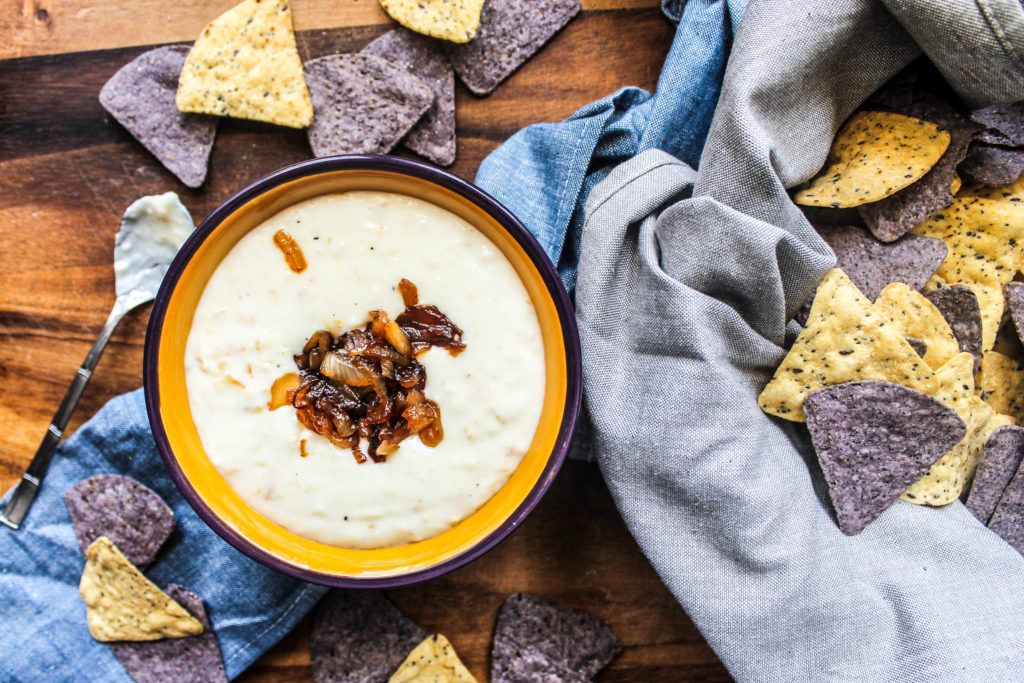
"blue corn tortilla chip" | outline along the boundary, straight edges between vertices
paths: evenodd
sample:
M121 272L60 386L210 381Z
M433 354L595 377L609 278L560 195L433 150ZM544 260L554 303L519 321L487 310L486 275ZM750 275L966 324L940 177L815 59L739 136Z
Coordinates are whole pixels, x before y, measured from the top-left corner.
M881 241L890 242L900 237L940 210L950 205L953 200L952 185L957 167L966 157L970 143L981 130L981 126L963 117L950 104L926 94L920 94L915 103L901 113L934 123L950 133L950 143L936 164L920 179L896 193L877 201L861 205L858 209L866 226Z
M926 342L920 339L912 337L904 337L917 354L923 358L927 352L928 347Z
M454 162L456 151L454 84L454 71L448 59L435 40L405 28L400 27L382 35L364 48L360 53L385 59L418 77L432 89L434 97L433 103L420 120L401 141L404 146L439 165L448 166Z
M829 225L815 224L815 228L836 254L837 266L847 273L851 280L866 297L874 301L884 287L893 282L903 282L913 289L920 290L928 281L946 257L948 249L940 239L915 235L906 235L894 242L886 243L879 241L863 228L852 225ZM801 325L805 324L813 298L813 292L794 317Z
M846 535L855 535L895 502L908 487L928 472L932 465L963 439L967 429L962 419L952 410L930 396L905 386L889 382L864 380L824 387L809 393L803 406L812 442L827 483L840 528Z
M389 152L413 127L434 102L434 95L428 85L408 71L378 57L358 54L337 54L314 59L304 64L306 81L314 109L314 120L306 133L315 157L344 154L383 154Z
M985 131L980 134L979 140L991 144L1009 146L1024 146L1024 100L1015 103L995 105L971 112L970 119L986 127Z
M1012 282L1005 286L1004 290L1006 305L1020 340L1024 343L1024 283L1016 282Z
M178 683L227 683L227 678L217 638L212 629L201 598L179 585L171 584L166 587L166 593L183 607L204 626L204 632L197 636L140 642L110 642L111 650L130 676L138 683L163 683L171 681Z
M968 286L957 284L925 292L924 296L939 310L949 325L961 351L970 353L975 356L977 362L982 356L982 325L980 308L976 294Z
M1006 425L993 431L985 445L966 504L967 509L983 524L988 524L1003 492L1024 460L1024 428L1014 425Z
M455 71L470 91L481 96L489 94L533 55L580 11L580 0L488 0L482 8L480 26L474 39L466 43L445 45Z
M152 562L160 548L171 534L174 526L173 512L155 492L130 477L114 474L95 476L80 482L66 492L64 499L79 546L83 553L100 536L107 536L133 565L142 568Z
M188 187L197 188L203 184L208 170L208 163L216 133L218 117L180 112L175 103L179 76L190 48L186 46L176 45L163 47L146 52L120 69L102 88L99 97L101 105L171 172Z
M562 681L583 683L589 681L622 651L622 645L606 622L585 612L565 608L524 593L516 593L508 598L499 610L492 647L491 683L518 683Z
M399 667L407 656L428 634L407 617L379 591L333 589L318 603L313 616L310 646L310 655L314 678L317 683L384 683Z
M987 526L1005 540L1020 553L1024 555L1024 468L1019 467L1009 484L1003 492Z
M958 168L959 173L968 181L990 186L1000 186L1007 185L1016 181L1024 170L1024 149L1010 148L991 145L984 143L975 143L964 160Z

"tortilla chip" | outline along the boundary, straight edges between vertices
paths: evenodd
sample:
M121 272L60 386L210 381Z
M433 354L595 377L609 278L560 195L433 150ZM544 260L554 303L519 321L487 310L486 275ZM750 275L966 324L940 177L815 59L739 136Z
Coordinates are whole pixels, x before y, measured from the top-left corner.
M1003 492L988 524L989 528L1005 540L1020 553L1024 555L1024 469L1019 468L1007 487Z
M1019 101L1014 103L993 105L989 107L971 112L970 119L986 127L986 130L979 135L979 140L990 144L1010 146L1024 146L1024 101Z
M464 45L446 45L448 53L456 73L471 92L482 96L490 93L530 58L580 11L580 0L487 0L482 12L479 31L476 39Z
M927 353L928 347L927 343L920 339L907 336L905 338L908 343L914 349L917 354L923 358Z
M958 169L962 176L973 182L991 186L1004 186L1015 182L1024 170L1024 149L994 146L983 143L975 143Z
M983 355L978 376L978 385L981 391L981 398L999 413L1009 415L1019 422L1024 420L1024 367L1015 360L995 351L988 351Z
M983 455L985 445L993 432L1000 427L1017 424L1011 416L995 412L975 395L974 413L976 428L970 442L966 467L965 484L964 490L969 492L979 464ZM987 415L987 421L982 422Z
M170 535L174 526L174 513L155 492L133 479L122 475L110 474L95 476L80 482L66 492L64 499L78 543L83 554L96 539L102 536L109 538L132 564L142 568L152 562L160 548Z
M101 536L86 549L86 564L80 582L80 592L87 607L87 620L90 632L95 639L102 642L121 641L146 641L195 635L203 632L203 626L181 606L151 582L127 559L107 537Z
M965 437L968 428L956 413L936 399L903 385L880 381L857 381L822 388L810 393L804 404L808 429L826 480L841 530L848 535L855 535L895 502L908 487L927 473L935 463Z
M427 85L409 72L380 58L361 54L340 54L318 58L306 63L305 67L316 116L307 134L315 157L342 154L381 154L389 152L412 128L434 102L433 93Z
M209 157L214 142L218 118L180 112L175 103L179 77L189 50L187 46L176 45L158 48L144 53L120 69L101 89L99 99L102 106L109 113L172 173L188 187L199 188L207 175Z
M950 105L930 97L930 107L920 107L924 110L914 112L919 118L937 124L950 133L950 142L938 162L920 179L892 195L871 203L861 205L858 209L867 227L878 239L887 242L897 239L935 213L951 204L955 193L956 167L966 156L970 144L981 127L962 117Z
M178 585L169 584L166 591L171 598L180 604L203 625L204 632L198 636L143 642L111 642L109 648L136 683L164 683L171 680L177 683L228 683L217 639L211 628L202 600L199 596Z
M457 43L464 43L475 38L481 22L481 11L484 5L484 0L379 0L382 7L394 20L415 32Z
M819 285L807 324L759 397L759 405L767 413L798 422L804 420L802 405L809 392L825 386L863 379L886 380L904 384L930 395L935 392L937 385L934 373L907 342L900 331L882 317L840 269L833 269L826 274Z
M289 0L245 0L208 24L192 47L181 73L176 99L177 108L184 112L205 113L261 121L297 128L309 127L313 119L313 107L307 89L293 31Z
M958 174L954 172L953 177L951 184L950 191L952 195L956 195L960 190L962 186L962 179Z
M951 329L939 310L923 295L900 282L894 282L883 289L874 305L881 315L898 329L902 335L914 337L923 341L927 346L927 353L922 357L931 368L938 369L959 353L959 347Z
M900 496L901 500L919 505L942 506L957 500L965 486L968 454L976 424L973 368L975 359L970 354L960 353L935 372L939 386L934 397L956 413L967 427L964 437L938 460L925 475L916 481ZM978 410L977 420L987 419L988 415L984 410Z
M795 200L798 204L839 208L857 206L887 197L920 179L937 163L949 145L950 134L929 122L889 112L856 112L840 129L834 141L824 168L811 182L810 186L796 193Z
M622 651L622 645L606 622L585 612L566 608L524 593L510 595L498 612L491 652L491 683L538 683L556 681L571 683L587 683Z
M1004 287L1005 302L1010 316L1018 335L1018 340L1024 341L1024 283L1016 282L1011 282Z
M332 589L318 604L313 615L310 645L310 656L315 680L322 683L328 681L335 683L364 683L384 681L397 670L405 658L426 636L426 632L402 613L380 591Z
M1024 460L1024 428L1012 425L1001 427L993 431L985 444L983 455L977 469L975 480L966 502L967 509L980 521L984 524L988 523L1003 492Z
M964 285L957 284L927 291L923 294L940 312L949 325L961 351L971 353L979 363L982 353L982 331L981 314L977 298L973 291Z
M389 683L477 683L475 679L456 654L450 642L443 635L435 634L423 640L409 655L394 674L389 678Z
M891 243L880 242L863 228L849 225L835 226L814 226L836 254L837 266L846 273L857 288L873 302L887 284L900 281L915 290L920 290L929 280L947 255L946 245L940 240L911 234Z
M979 197L989 199L996 199L1016 203L1024 203L1024 175L1021 175L1017 180L1009 184L994 187L975 183L964 187L958 196L962 197Z
M415 75L430 87L435 100L419 121L401 141L404 146L442 166L448 166L454 162L456 150L454 84L454 71L448 59L435 41L404 28L399 28L382 35L362 50L361 54L383 58Z
M952 205L915 228L912 233L941 239L946 243L949 253L926 288L928 290L952 284L963 284L972 289L978 299L982 321L982 351L992 349L1003 312L1003 286L1011 281L1019 266L1024 246L1024 207L1000 201L972 197L955 200Z

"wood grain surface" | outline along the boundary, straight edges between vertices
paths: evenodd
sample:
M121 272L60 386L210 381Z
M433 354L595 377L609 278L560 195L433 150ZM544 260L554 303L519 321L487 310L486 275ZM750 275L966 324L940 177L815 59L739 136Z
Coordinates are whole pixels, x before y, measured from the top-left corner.
M221 123L206 184L199 190L186 189L101 109L97 97L102 84L122 65L152 45L188 40L235 0L159 2L155 0L0 0L0 237L4 245L0 253L0 489L13 485L27 464L78 365L90 347L113 302L112 248L122 210L140 195L176 190L198 221L232 193L268 172L311 156L303 132L230 119ZM426 629L446 634L480 681L487 681L489 643L497 609L507 595L522 590L607 618L627 649L598 679L604 681L729 680L726 671L634 545L594 465L569 462L540 506L513 536L483 558L458 571L422 585L389 592L391 598ZM458 158L451 171L471 180L483 157L517 130L533 122L562 120L582 105L630 84L653 90L674 30L651 0L584 0L584 12L489 98L476 98L457 85ZM357 50L392 25L374 0L294 0L293 8L302 58ZM112 397L141 386L141 359L148 308L130 315L115 334L71 423L73 430ZM308 619L241 677L246 681L309 681Z

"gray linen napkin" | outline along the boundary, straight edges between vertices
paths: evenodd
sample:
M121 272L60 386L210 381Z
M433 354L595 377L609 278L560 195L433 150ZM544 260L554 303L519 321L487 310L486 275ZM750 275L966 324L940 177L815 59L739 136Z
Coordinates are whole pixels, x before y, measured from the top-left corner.
M615 169L587 198L576 299L584 353L585 385L597 459L625 521L654 566L737 680L1011 680L1024 678L1024 558L974 519L959 503L935 510L898 502L858 536L846 537L838 529L819 468L803 427L763 415L755 400L785 352L788 318L835 259L788 197L785 189L810 177L822 165L835 130L860 102L921 52L902 26L907 26L965 99L976 105L1024 98L1024 22L1017 2L958 2L956 13L938 3L888 2L898 21L879 4L866 2L754 0L749 4L731 53L721 96L698 172L659 150L646 151ZM944 15L943 33L920 37ZM983 81L961 70L966 54Z

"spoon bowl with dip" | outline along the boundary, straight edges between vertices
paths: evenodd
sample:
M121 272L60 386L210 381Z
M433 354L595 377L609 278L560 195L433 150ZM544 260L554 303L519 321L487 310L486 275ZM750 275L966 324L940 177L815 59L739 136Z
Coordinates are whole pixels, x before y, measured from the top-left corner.
M160 195L144 196L128 206L115 239L114 260L116 299L113 308L96 341L78 370L21 481L16 485L5 509L0 514L0 522L14 530L19 529L36 496L69 420L105 348L118 324L127 313L153 300L173 258L194 228L191 216L175 193L169 192Z

